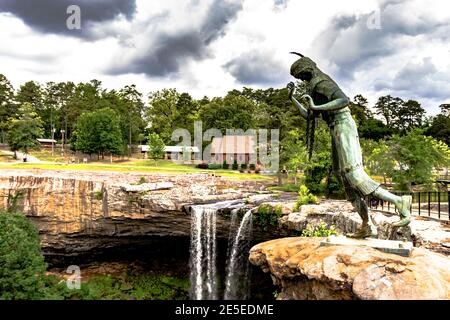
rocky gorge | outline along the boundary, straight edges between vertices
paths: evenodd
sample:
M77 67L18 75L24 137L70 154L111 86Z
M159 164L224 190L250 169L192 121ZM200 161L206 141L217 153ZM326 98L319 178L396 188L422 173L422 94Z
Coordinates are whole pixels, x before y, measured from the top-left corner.
M396 238L414 243L413 255L407 258L381 252L372 248L349 247L320 247L320 238L297 237L307 228L324 222L328 227L333 226L340 233L354 232L362 222L348 201L322 199L319 204L303 205L297 210L293 210L296 194L274 193L267 191L268 182L264 180L240 181L206 173L166 174L119 173L37 169L0 171L0 210L10 209L23 212L39 230L43 252L51 265L64 267L72 263L86 263L107 256L105 260L114 263L124 257L145 258L152 261L152 266L164 270L170 268L189 273L189 264L192 208L199 205L228 201L239 204L244 212L253 207L253 215L258 215L258 207L262 205L279 209L278 225L268 229L257 226L253 226L253 246L249 259L254 266L253 286L262 298L273 297L273 290L279 290L278 299L449 299L450 280L449 276L450 230L447 222L416 216L408 227L392 230L390 223L399 218L376 210L371 212L373 233L380 239L387 239L395 233ZM216 215L215 228L219 251L225 252L230 230L230 211ZM218 254L217 265L224 267L226 256Z

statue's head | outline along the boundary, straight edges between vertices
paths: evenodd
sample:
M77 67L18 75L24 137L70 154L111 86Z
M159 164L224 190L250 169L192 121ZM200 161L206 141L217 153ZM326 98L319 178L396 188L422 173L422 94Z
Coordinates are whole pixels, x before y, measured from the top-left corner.
M290 74L294 77L303 81L308 81L308 82L314 77L315 71L317 68L316 64L309 58L302 55L302 54L294 52L290 52L292 53L300 56L300 59L299 59L293 63L290 70Z

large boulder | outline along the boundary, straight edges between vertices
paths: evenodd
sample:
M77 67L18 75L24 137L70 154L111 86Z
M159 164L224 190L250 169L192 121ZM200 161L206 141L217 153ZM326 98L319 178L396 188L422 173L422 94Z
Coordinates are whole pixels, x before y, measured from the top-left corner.
M347 246L320 246L321 238L306 238L299 237L273 240L256 245L250 251L250 258L251 263L262 268L263 272L270 272L274 283L282 289L277 298L281 300L296 299L305 300L328 299L378 299L393 299L397 300L416 299L450 299L450 258L423 248L414 248L410 257L404 257L393 254L385 253L371 247Z

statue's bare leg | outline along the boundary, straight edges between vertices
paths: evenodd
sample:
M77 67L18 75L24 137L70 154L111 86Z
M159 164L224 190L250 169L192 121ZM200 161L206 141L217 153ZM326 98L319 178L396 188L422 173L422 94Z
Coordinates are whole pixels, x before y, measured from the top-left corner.
M412 202L412 196L408 195L402 196L401 197L393 194L383 188L379 187L373 192L373 196L374 196L384 201L390 202L390 203L394 204L398 211L401 217L401 220L397 222L392 224L393 227L402 227L407 225L410 223L411 215L410 210Z
M371 229L369 223L369 210L367 206L367 205L362 197L358 195L357 194L352 202L352 203L355 209L356 209L362 220L362 224L360 228L357 232L353 233L347 234L348 237L355 238L364 238L368 237L372 235Z

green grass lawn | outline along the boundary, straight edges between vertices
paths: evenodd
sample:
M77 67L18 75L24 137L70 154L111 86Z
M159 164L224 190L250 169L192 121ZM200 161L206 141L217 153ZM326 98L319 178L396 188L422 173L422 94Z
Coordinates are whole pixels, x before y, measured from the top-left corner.
M273 176L264 176L266 175L239 173L238 171L226 170L208 170L195 168L194 166L174 164L172 161L162 160L155 161L151 160L131 160L117 163L97 162L93 162L86 164L69 164L57 163L53 164L43 163L22 163L0 164L0 169L4 169L8 168L15 169L34 169L59 170L77 170L100 171L131 172L161 173L170 174L189 173L204 172L218 175L230 178L230 179L247 180L272 180Z

